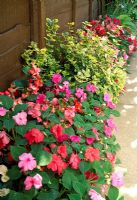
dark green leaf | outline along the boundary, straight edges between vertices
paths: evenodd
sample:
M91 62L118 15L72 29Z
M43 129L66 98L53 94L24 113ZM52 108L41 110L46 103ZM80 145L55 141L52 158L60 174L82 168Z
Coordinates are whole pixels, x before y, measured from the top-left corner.
M112 185L109 189L107 196L108 196L109 200L117 200L119 195L119 191L118 188L117 188L113 186Z
M26 152L26 149L24 147L18 146L10 146L11 153L14 160L18 161L18 157L25 152Z
M8 175L10 178L10 180L15 180L20 178L22 174L20 172L19 168L16 166L12 166L12 168L8 170Z
M13 105L13 99L5 95L1 95L0 98L0 105L1 105L7 109L10 109Z
M88 162L82 161L81 163L80 161L79 168L82 173L84 173L90 169L91 168L91 164Z
M81 198L82 197L78 194L71 194L69 195L68 195L70 200L80 200Z
M9 119L9 121L7 118L5 121L4 119L4 124L5 128L9 131L14 127L15 123L13 119Z
M23 111L25 111L27 109L28 105L26 104L17 104L14 109L14 112L17 113Z

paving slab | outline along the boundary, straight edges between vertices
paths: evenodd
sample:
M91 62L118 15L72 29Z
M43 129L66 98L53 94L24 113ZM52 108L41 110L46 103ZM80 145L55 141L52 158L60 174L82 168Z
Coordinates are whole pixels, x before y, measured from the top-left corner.
M121 188L121 192L122 192L125 198L125 200L137 200L137 54L135 54L131 59L131 66L128 70L132 73L128 74L127 83L126 85L127 91L125 94L120 97L120 102L116 108L120 111L121 115L119 118L115 118L118 128L118 133L116 133L117 141L120 145L121 149L118 154L119 157L122 162L120 165L120 167L127 171L126 174L125 179L125 183L124 187Z

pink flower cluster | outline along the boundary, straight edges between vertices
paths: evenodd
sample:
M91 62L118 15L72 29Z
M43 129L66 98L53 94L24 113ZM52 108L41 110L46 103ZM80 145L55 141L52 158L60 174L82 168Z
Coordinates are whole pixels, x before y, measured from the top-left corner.
M38 174L34 175L36 176L30 177L32 176L27 176L24 182L25 188L25 190L29 190L33 187L37 188L35 189L40 189L42 186L42 176L41 176Z
M35 158L33 157L31 153L24 153L19 156L19 160L18 167L21 168L21 171L25 172L29 170L31 170L31 171L36 168L37 165L36 162Z
M19 113L14 116L13 117L13 118L17 125L26 125L27 123L27 113L23 111Z
M0 134L0 150L4 148L8 143L9 145L10 140L6 132L5 131L1 131Z

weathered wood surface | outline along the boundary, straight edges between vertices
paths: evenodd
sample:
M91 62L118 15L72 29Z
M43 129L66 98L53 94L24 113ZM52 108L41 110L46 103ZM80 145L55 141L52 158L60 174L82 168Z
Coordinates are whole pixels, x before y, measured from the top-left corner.
M66 24L69 22L75 21L76 27L80 27L82 21L89 20L96 18L103 10L103 4L104 0L0 0L0 90L4 90L9 84L13 80L22 76L21 69L20 56L21 54L31 41L35 41L39 43L39 47L44 47L45 25L45 21L46 17L53 18L59 18L59 23L61 27L60 31L66 30Z

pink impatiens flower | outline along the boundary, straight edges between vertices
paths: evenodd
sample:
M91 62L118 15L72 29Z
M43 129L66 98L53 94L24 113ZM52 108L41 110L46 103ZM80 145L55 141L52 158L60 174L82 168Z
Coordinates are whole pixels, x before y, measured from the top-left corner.
M62 76L59 74L54 74L52 77L52 82L56 84L60 83L62 80Z
M92 84L89 83L86 87L86 90L90 92L95 93L96 91L96 86Z
M110 94L106 93L105 95L104 93L104 101L106 102L110 102L111 100Z
M106 120L109 127L116 130L117 129L116 125L113 120L113 118L110 118Z
M89 146L90 145L95 141L95 138L89 137L90 138L86 138L86 142Z
M42 177L38 174L37 173L34 177L28 176L26 178L24 182L25 186L25 190L30 190L33 186L37 189L40 189L42 186Z
M71 168L76 169L80 168L79 167L79 163L81 162L81 160L77 154L73 153L72 153L70 157L69 164L71 164Z
M116 187L120 187L124 185L123 174L122 172L114 172L111 177L112 183L112 185Z
M70 138L71 141L74 142L75 142L79 143L81 139L79 136L75 135L71 135Z
M0 134L0 149L3 149L10 141L9 137L8 137L6 132L5 131L1 131Z
M21 112L16 115L12 117L18 126L19 125L26 125L27 123L27 113L23 111Z
M0 107L0 116L5 116L8 111L8 109L7 111L4 107Z
M105 200L100 194L95 191L96 190L91 189L88 194L89 194L91 200Z
M37 96L36 103L43 104L45 101L46 96L44 94L40 94Z
M37 166L35 158L33 157L31 153L23 153L23 154L19 156L19 160L18 167L21 168L22 171L25 172L29 170L33 170Z
M84 92L83 89L79 88L78 89L77 87L76 92L75 94L77 98L81 98Z
M104 127L104 132L106 136L111 137L112 137L112 133L113 129L110 127L106 125Z

